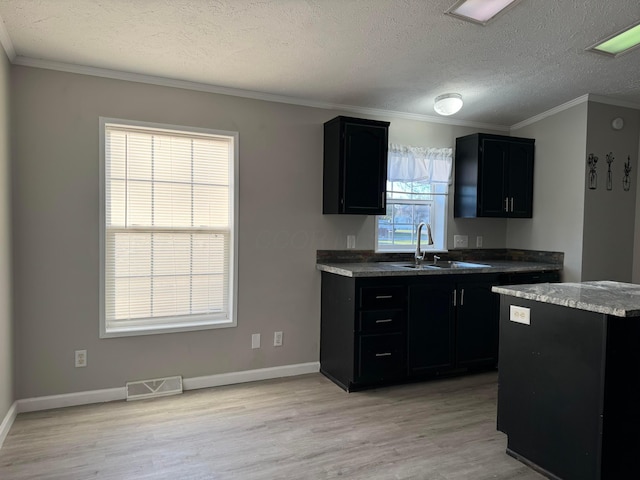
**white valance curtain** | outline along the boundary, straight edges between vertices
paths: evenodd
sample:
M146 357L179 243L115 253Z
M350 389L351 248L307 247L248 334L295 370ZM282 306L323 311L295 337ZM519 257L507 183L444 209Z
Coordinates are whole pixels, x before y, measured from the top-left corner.
M388 155L388 181L420 181L432 183L442 183L451 184L452 162L453 164L452 148L431 148L407 146L396 144L390 144Z

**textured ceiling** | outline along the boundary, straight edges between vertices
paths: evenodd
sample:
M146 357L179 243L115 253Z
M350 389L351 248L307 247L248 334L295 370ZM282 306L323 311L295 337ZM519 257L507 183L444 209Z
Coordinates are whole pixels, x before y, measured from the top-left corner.
M640 19L639 0L524 0L485 27L468 23L443 14L456 0L0 0L0 13L20 64L20 59L37 59L123 71L285 96L331 104L341 104L433 116L433 98L443 92L461 92L466 105L453 119L510 126L587 93L605 96L640 105L640 49L614 59L583 51L586 47Z

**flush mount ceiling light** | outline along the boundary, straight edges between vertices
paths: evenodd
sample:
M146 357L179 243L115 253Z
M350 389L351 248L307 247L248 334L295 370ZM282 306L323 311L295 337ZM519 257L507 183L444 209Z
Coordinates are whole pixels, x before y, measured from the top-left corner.
M467 21L483 25L485 25L502 13L519 2L521 0L461 0L444 13L448 15Z
M462 108L463 104L462 98L460 94L454 93L450 93L441 95L435 98L434 106L434 110L439 114L444 116L448 116L456 113Z
M587 50L613 57L616 57L632 50L640 45L640 22L636 22L636 23L615 34L610 36L590 47Z

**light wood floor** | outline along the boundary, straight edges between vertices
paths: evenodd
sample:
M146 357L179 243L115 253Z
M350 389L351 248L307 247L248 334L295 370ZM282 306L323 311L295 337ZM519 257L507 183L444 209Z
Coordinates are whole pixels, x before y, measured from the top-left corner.
M544 478L505 454L506 436L495 429L496 417L497 373L491 373L399 386L348 394L319 374L186 392L182 395L134 402L120 402L60 409L19 415L0 452L0 480L39 479L83 480L88 479L198 479L281 480L288 479L417 479L421 480L500 479L538 480Z

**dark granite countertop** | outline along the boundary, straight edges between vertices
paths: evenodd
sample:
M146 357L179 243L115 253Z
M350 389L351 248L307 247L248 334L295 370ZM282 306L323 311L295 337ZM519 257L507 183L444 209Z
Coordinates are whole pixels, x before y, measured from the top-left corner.
M448 268L431 268L428 261L424 263L421 269L410 268L402 265L411 265L411 262L394 261L388 262L366 262L344 263L317 263L318 270L348 277L375 277L398 276L433 275L444 275L478 273L497 273L520 272L553 271L562 270L562 265L551 263L499 260L489 260L473 261L464 261L483 265L479 267L465 267L463 263L460 267Z
M610 281L594 281L578 283L550 283L512 286L493 286L492 291L505 295L582 310L621 317L635 317L640 316L640 285Z

